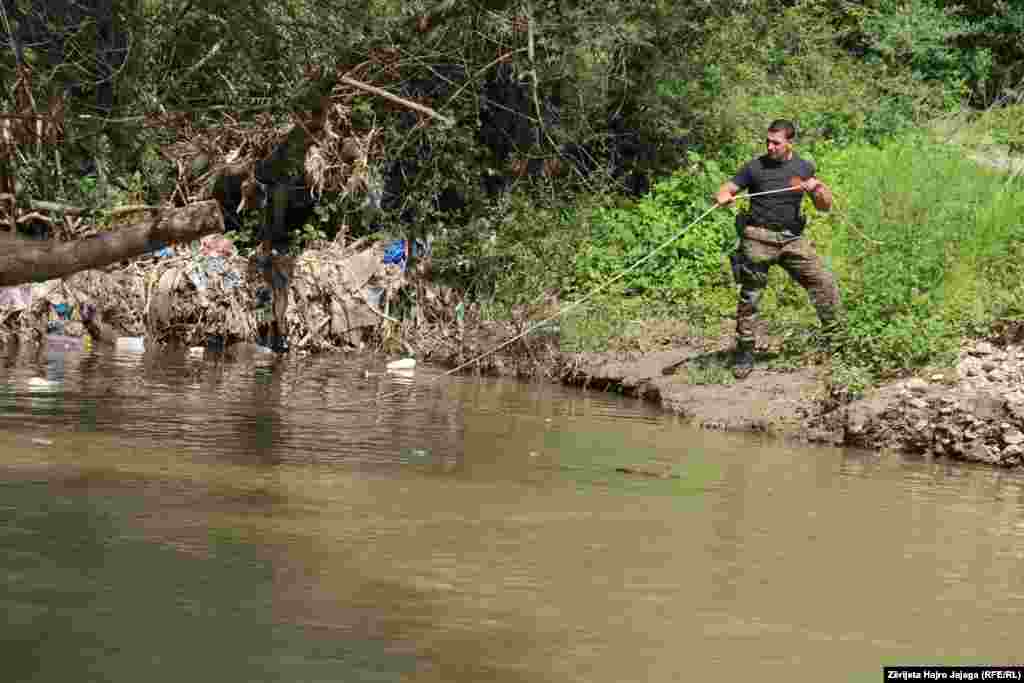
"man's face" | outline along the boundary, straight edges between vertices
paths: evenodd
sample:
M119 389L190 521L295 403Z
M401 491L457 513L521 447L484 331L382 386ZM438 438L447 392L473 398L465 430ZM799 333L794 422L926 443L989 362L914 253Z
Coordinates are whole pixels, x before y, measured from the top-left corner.
M787 137L785 131L768 131L766 139L766 143L768 155L775 161L785 161L790 157L792 150L792 143Z

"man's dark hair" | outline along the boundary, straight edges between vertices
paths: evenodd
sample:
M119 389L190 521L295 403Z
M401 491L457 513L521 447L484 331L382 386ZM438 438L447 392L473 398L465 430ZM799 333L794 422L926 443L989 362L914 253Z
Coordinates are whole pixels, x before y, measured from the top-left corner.
M768 132L784 132L788 140L793 140L796 135L796 129L795 125L792 121L784 119L776 119L768 127Z

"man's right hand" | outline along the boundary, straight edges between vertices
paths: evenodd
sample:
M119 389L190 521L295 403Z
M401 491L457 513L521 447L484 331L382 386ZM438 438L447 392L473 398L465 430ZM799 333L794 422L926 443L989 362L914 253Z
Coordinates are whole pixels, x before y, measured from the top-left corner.
M736 195L740 188L736 186L733 182L729 181L722 185L716 195L715 199L718 206L728 206L735 202Z

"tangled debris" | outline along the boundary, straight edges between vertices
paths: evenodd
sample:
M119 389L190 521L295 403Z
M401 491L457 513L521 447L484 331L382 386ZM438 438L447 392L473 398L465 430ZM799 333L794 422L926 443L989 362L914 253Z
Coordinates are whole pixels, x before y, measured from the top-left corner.
M177 170L175 187L159 207L135 206L98 210L26 199L21 207L10 193L2 209L11 227L33 217L49 225L52 239L72 241L118 227L129 214L174 206L188 206L215 195L218 179L230 175L253 184L255 164L285 142L303 139L306 190L315 197L328 193L343 198L365 192L379 203L380 183L370 164L384 153L380 129L358 130L350 117L358 96L379 97L443 122L452 122L423 104L406 100L354 77L357 71L326 74L318 70L311 72L286 122L264 113L243 122L227 115L222 122L198 121L184 112L151 112L147 125L165 132L170 141L158 150ZM239 255L229 240L219 237L159 250L150 257L113 269L85 271L68 278L9 288L0 293L0 342L40 340L48 334L81 333L84 310L98 309L102 321L119 335L144 336L152 342L208 343L258 340L260 325L270 314L270 295L253 259ZM358 242L345 246L345 226L338 226L337 240L305 251L298 257L277 259L290 274L288 333L292 349L313 351L362 346L369 331L406 324L387 314L389 305L406 283L405 260L384 262L382 246ZM55 213L67 223L56 230L57 220L39 212ZM414 325L426 320L422 306L413 320Z
M466 305L457 291L431 280L429 257L419 259L411 269L401 254L401 240L381 244L358 240L348 245L327 243L291 259L287 331L292 351L317 352L386 347L451 366L463 365L467 372L557 379L564 364L557 337L548 327L506 346L505 341L521 334L532 322L526 310L506 321L483 321L479 307ZM239 255L231 241L219 234L190 244L164 248L143 259L115 268L80 272L64 279L0 289L0 343L46 344L51 348L82 349L94 343L113 343L122 348L150 348L171 345L199 346L217 349L239 343L262 343L260 324L272 317L269 292L254 260ZM94 323L90 308L99 312Z
M82 313L90 303L97 308L106 324L123 336L144 336L152 343L182 343L192 346L209 344L213 339L225 344L259 341L260 322L270 316L269 292L251 260L237 254L229 239L213 235L197 243L162 250L149 259L137 261L118 269L85 271L63 279L9 288L0 293L0 341L39 341L47 332L71 335L81 334ZM356 242L348 246L332 243L293 258L288 323L293 350L318 351L359 347L379 334L381 325L397 322L383 310L407 281L401 265L384 263L382 245Z

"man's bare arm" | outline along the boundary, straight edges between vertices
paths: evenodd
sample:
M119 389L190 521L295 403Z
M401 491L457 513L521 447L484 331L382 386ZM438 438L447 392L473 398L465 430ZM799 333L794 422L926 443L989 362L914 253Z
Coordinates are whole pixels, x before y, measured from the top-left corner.
M810 193L814 205L819 211L828 212L831 208L833 199L831 190L827 185L816 178L812 177L803 181L800 186L804 191Z
M741 190L736 184L731 181L727 181L720 188L716 196L716 201L718 205L725 206L730 204L735 201L735 196Z

